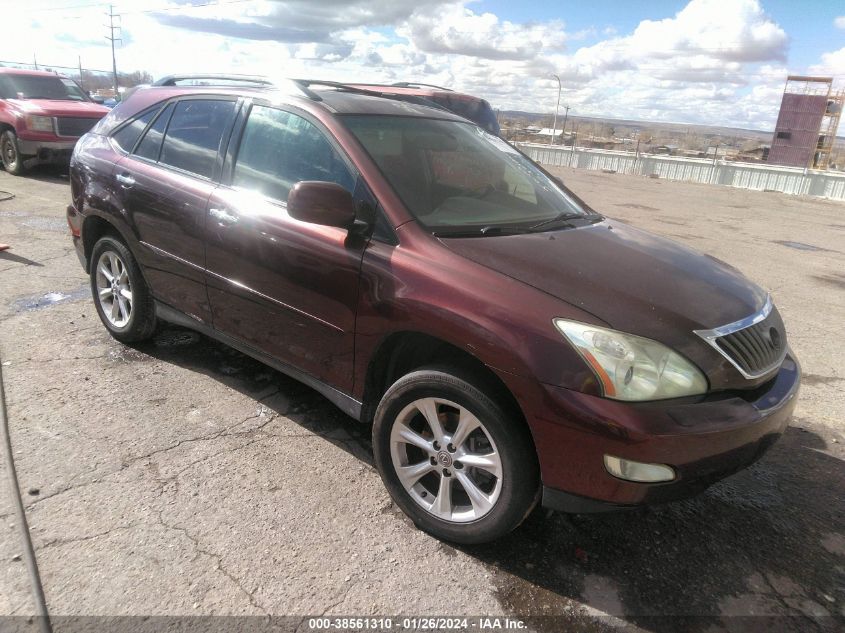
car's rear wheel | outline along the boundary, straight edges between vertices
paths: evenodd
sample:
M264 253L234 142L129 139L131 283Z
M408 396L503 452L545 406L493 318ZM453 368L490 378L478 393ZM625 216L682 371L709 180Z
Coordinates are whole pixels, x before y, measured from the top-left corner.
M134 256L122 242L110 235L100 239L95 245L92 251L90 278L92 294L99 317L114 338L124 343L137 342L150 338L154 332L156 326L155 307L149 290Z
M0 159L7 173L14 175L20 175L24 172L23 157L20 153L16 135L14 131L10 130L6 130L0 137Z
M539 482L536 455L523 421L476 387L471 376L459 377L446 368L425 368L404 376L388 389L377 409L373 429L375 461L385 485L396 503L420 528L440 538L466 544L486 542L502 536L517 527L533 508L538 498Z

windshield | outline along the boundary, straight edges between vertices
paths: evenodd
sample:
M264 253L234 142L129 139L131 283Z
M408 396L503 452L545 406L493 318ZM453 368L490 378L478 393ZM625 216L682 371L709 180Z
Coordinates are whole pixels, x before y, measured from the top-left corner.
M437 234L469 233L492 234L505 231L551 230L557 221L570 221L575 218L600 218L585 208L527 158L501 139L470 123L413 117L356 115L342 117L345 123L371 156L411 213L425 226Z
M0 81L5 84L2 90L6 98L40 99L61 100L86 101L90 100L73 80L67 78L55 76L7 74L0 77Z

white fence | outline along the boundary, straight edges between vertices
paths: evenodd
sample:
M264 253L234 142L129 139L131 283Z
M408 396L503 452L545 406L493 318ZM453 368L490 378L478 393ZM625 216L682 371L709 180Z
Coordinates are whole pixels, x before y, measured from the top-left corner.
M845 173L811 170L773 165L716 161L715 166L712 159L684 158L659 155L641 155L610 150L550 146L532 143L517 143L521 150L533 159L544 165L563 166L595 170L611 170L619 173L638 175L655 175L663 179L724 185L747 189L816 196L837 200L845 200Z

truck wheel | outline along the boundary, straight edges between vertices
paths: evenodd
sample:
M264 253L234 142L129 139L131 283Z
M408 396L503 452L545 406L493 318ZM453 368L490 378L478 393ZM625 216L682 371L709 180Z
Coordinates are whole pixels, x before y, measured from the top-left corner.
M124 244L112 236L105 236L96 243L92 251L90 273L91 290L98 315L110 334L116 339L124 343L139 342L150 338L156 329L156 319L154 301L135 258Z
M377 408L373 428L374 455L377 468L393 500L418 527L439 538L463 544L483 543L500 537L517 527L535 506L539 495L539 476L536 453L524 423L473 384L471 375L464 378L447 367L427 367L404 376L388 389Z
M14 175L20 175L24 172L23 157L20 153L15 132L11 130L7 130L0 135L0 157L7 173Z

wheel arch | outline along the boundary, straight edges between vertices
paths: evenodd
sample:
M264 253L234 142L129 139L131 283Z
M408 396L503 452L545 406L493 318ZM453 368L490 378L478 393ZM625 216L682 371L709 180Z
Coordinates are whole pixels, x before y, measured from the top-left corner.
M384 338L374 352L368 364L365 382L361 421L371 423L380 400L389 387L404 375L422 367L437 365L447 366L463 378L471 378L471 382L486 392L520 420L529 430L525 416L517 400L509 388L496 373L477 357L452 343L432 335L416 331L393 332Z
M91 256L94 246L98 240L107 235L111 235L121 241L130 251L137 260L137 255L132 248L130 240L126 237L119 227L108 219L102 216L94 214L90 214L85 217L82 226L81 235L86 273L90 272L91 262Z

